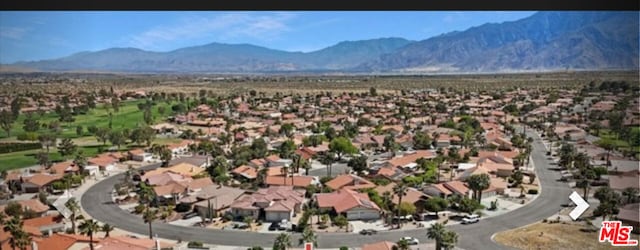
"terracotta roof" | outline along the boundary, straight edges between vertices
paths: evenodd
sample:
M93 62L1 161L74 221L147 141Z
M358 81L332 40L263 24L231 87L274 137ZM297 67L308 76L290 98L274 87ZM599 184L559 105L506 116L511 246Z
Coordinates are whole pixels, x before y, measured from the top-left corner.
M392 242L388 241L380 241L382 242L378 242L370 244L366 244L362 246L361 250L392 250L393 248L396 244Z
M160 196L176 194L182 193L186 191L186 186L180 183L174 182L167 183L169 184L158 186L154 186L153 189L156 195Z
M356 175L348 174L342 174L329 181L324 184L329 187L333 190L337 190L343 188L347 188L356 190L359 189L372 188L376 186L375 184L363 178Z
M445 187L450 190L454 193L462 195L466 195L468 193L469 189L464 182L458 181L451 181L443 183L444 187Z
M119 160L112 157L102 155L104 156L93 157L95 158L90 158L88 161L89 163L103 167L107 166L108 165L116 163Z
M210 178L206 177L205 177L203 178L194 179L190 182L186 183L187 188L191 190L195 190L205 188L205 187L214 185L213 181Z
M275 185L279 186L283 185L286 186L290 186L292 185L291 181L292 177L276 176L267 176L265 182L266 184L271 185ZM312 183L314 179L313 177L309 176L293 176L293 186L298 187L306 187Z
M360 207L364 207L376 210L380 210L380 208L373 202L369 199L368 194L364 193L359 193L355 191L347 189L342 189L332 193L324 193L316 194L317 201L320 208L332 208L338 213L345 212L353 208Z
M409 154L394 158L393 158L387 162L392 166L399 167L407 165L407 164L415 162L417 159L422 158L428 159L433 158L436 156L433 152L426 150L419 150L414 153Z
M156 241L151 239L145 238L134 238L126 236L111 236L111 237L103 239L99 244L95 245L95 249L106 250L121 250L125 249L130 250L146 250L154 248L156 244ZM174 245L166 242L160 241L161 248L170 247ZM87 250L90 248L88 246L82 249Z
M72 245L76 243L76 241L74 238L68 237L58 234L54 234L48 237L47 237L40 241L36 241L36 243L39 249L56 250L65 250L69 249Z
M62 174L68 171L72 172L76 172L79 171L79 168L70 160L62 162L58 163L57 163L51 166L49 170L50 170L50 172L58 174Z
M246 165L242 165L232 170L231 172L234 174L242 176L248 179L253 179L257 178L257 170L253 167L248 166Z
M167 168L167 172L168 171L178 174L191 177L192 176L197 175L205 171L205 168L200 167L195 165L183 162L173 166Z
M43 213L49 210L49 206L45 204L44 204L38 199L32 199L28 200L21 200L17 201L22 207L24 210L29 209L34 211L38 213ZM4 206L0 206L3 212L5 206L3 205Z
M40 227L52 225L57 224L62 222L62 216L58 215L50 215L48 216L38 217L24 220L24 225L26 226L30 226L40 228Z
M27 178L29 179L25 181L28 183L31 183L40 187L41 187L45 186L57 180L59 180L63 178L63 174L35 174L32 176Z

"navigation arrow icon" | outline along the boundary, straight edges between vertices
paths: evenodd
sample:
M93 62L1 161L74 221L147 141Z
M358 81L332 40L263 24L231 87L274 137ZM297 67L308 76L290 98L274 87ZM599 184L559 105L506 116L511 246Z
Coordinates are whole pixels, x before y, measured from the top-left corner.
M584 213L589 206L589 205L575 190L569 197L577 206L570 212L569 216L574 220L578 219L579 216Z

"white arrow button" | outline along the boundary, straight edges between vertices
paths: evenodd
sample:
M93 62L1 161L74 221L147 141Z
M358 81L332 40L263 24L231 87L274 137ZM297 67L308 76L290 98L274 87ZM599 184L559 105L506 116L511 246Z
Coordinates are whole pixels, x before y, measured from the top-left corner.
M586 211L589 206L589 205L575 190L569 197L577 206L570 212L569 216L574 220L578 219L578 217Z

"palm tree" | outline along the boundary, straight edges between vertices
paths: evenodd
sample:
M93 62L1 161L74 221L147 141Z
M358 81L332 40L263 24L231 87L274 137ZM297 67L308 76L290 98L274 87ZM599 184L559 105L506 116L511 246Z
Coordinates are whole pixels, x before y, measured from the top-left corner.
M302 237L300 240L300 244L309 243L313 243L313 245L317 247L317 237L311 227L312 226L307 225L304 229L302 233Z
M78 214L80 210L80 206L75 197L71 198L65 202L65 206L71 213L70 218L72 225L72 233L75 234L76 232L76 223L77 219L81 219Z
M145 223L148 223L149 231L149 238L152 239L153 239L152 222L157 219L157 210L154 210L148 207L147 208L143 216L143 219Z
M19 240L21 236L21 234L24 234L23 228L23 221L19 218L21 217L14 216L9 219L10 220L3 222L4 226L3 228L4 232L9 232L11 236L9 240L9 244L10 244L13 250L14 250L19 247L20 244Z
M399 200L398 203L398 204L395 208L395 215L398 216L399 216L399 208L402 201L403 196L405 196L407 191L407 186L404 184L397 184L393 189L393 194L397 196ZM400 220L398 220L398 228L400 228L401 224L400 225Z
M639 190L636 188L632 187L628 187L624 189L622 193L623 196L626 197L626 203L628 204L637 202Z
M331 166L335 161L335 157L332 152L328 152L326 153L320 157L320 161L321 163L326 165L327 167L327 176L331 176Z
M286 248L291 246L291 239L289 234L285 233L281 233L276 239L273 246L273 250L286 250Z
M482 191L486 189L490 186L491 181L489 175L485 173L481 174L479 174L470 176L467 180L470 189L474 191L474 196L477 200L479 202L481 201L482 193Z
M283 176L283 185L287 186L286 185L286 178L288 177L289 167L285 165L286 166L282 166L280 170L281 174L283 174L284 178ZM293 183L292 181L292 185L293 187Z
M453 249L458 240L458 234L453 231L446 231L443 235L441 244L444 249L448 250Z
M90 249L92 250L94 249L93 242L93 237L94 233L96 233L100 231L100 227L98 223L92 219L87 219L89 220L85 220L79 225L79 229L82 235L88 235L90 239Z
M443 239L446 232L446 231L443 224L439 223L434 223L427 231L427 235L429 239L434 239L436 243L436 247L435 248L436 250L440 250L442 247Z
M108 238L110 236L110 232L114 230L115 228L115 227L107 223L105 224L101 227L101 231L105 232L105 236L103 237Z
M410 248L409 243L406 239L402 239L396 243L396 247L395 245L392 249L397 250L409 250Z
M268 168L264 167L259 170L257 176L257 181L259 185L264 186L264 185L266 181L266 177L268 172Z

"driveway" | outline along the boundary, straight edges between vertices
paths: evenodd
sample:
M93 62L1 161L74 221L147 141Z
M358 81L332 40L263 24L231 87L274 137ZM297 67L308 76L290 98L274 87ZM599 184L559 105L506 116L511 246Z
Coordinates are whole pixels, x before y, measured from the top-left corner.
M447 227L459 233L459 241L458 246L464 249L509 249L497 244L491 240L492 235L498 232L515 228L539 221L552 215L561 209L561 204L566 203L571 190L566 183L556 182L560 177L559 173L551 170L545 155L546 150L539 140L535 140L533 144L532 159L536 167L536 172L542 187L539 197L527 205L521 208L496 217L483 219L478 223L467 225L454 225ZM138 217L122 210L111 201L110 191L115 183L122 178L122 173L111 178L106 179L91 187L82 198L82 205L85 211L95 219L104 223L108 223L124 230L141 234L148 234L148 226ZM153 232L161 238L188 241L199 241L211 244L248 246L259 245L265 247L271 247L275 239L274 234L251 232L239 232L179 226L156 222L153 225ZM402 237L409 236L419 239L422 244L432 241L426 238L426 228L408 230L396 230L380 232L374 237L350 233L318 233L318 248L337 248L341 246L347 246L358 247L364 244L386 240L396 242ZM326 174L326 169L317 169L315 174L322 176ZM529 129L526 134L536 139L540 137ZM292 234L292 242L297 243L299 238L299 234ZM142 168L147 169L157 168L159 163ZM333 170L334 174L343 172L338 170L335 163Z

